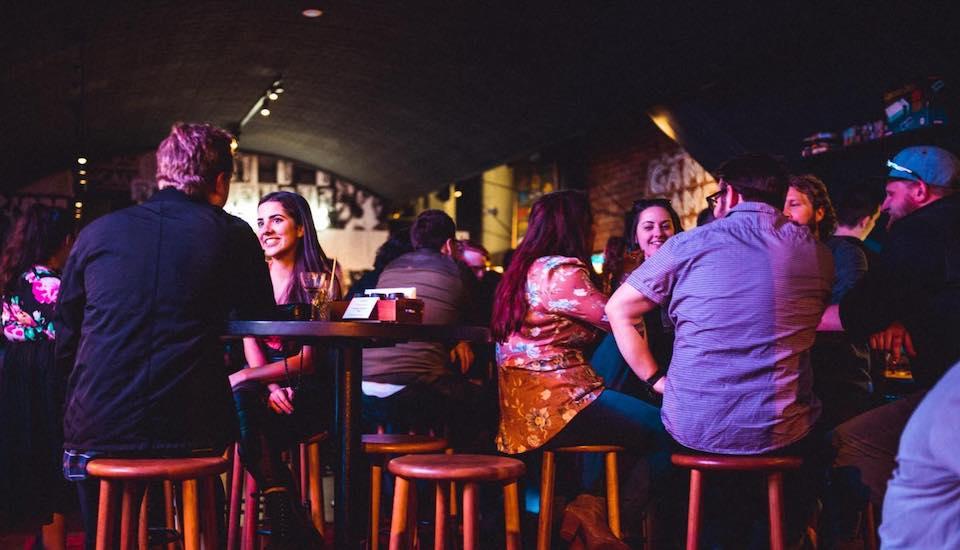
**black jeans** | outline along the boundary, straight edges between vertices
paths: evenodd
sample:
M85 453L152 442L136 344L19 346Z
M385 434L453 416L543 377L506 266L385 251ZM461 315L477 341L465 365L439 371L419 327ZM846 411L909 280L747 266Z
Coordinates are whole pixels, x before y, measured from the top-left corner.
M435 428L443 424L449 428L449 440L452 446L460 451L473 452L494 452L493 437L498 424L499 412L497 395L492 385L480 386L459 375L442 376L426 377L409 384L398 392L385 398L363 395L363 410L365 431L373 432L378 424L397 427L401 430Z

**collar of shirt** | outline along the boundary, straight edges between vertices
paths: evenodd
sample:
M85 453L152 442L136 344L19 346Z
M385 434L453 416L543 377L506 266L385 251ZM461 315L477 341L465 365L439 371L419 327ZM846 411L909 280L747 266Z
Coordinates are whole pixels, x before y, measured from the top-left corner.
M739 203L728 211L727 216L729 216L734 213L743 212L754 212L776 216L778 215L782 215L782 211L777 209L770 205L765 203L748 201Z

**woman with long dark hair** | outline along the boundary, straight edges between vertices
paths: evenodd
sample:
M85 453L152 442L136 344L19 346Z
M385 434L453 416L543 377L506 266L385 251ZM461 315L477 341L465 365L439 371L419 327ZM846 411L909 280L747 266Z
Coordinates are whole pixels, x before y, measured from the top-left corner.
M44 548L65 548L64 512L75 497L63 477L60 464L63 444L62 415L64 380L56 371L54 363L55 330L53 320L60 284L60 271L64 265L72 243L73 218L64 210L34 203L15 222L0 260L0 293L2 297L2 320L4 337L8 340L0 371L0 499L0 526L14 530L33 530L43 525L42 538Z
M678 213L674 209L669 200L661 198L644 199L636 200L626 216L626 229L623 238L626 250L621 260L612 262L613 269L611 273L604 273L606 287L611 295L624 279L646 259L655 254L668 239L683 230ZM612 333L605 337L592 356L592 365L608 387L658 404L662 397L656 392L651 392L649 386L639 379L623 358ZM643 328L656 363L665 372L672 358L674 339L674 325L665 313L666 308L664 304L645 314Z
M545 195L531 208L528 229L497 291L492 326L498 356L501 416L497 445L502 452L513 454L525 453L543 447L595 444L623 445L634 457L659 450L657 465L663 465L668 440L657 408L636 398L605 388L603 380L595 373L586 357L587 350L609 326L604 317L606 298L596 287L589 265L589 247L592 221L587 198L581 191L562 191ZM630 489L624 491L626 509L638 514L646 496L641 486L646 478L645 465L629 476Z
M273 337L262 342L254 337L243 340L248 366L230 376L241 427L240 451L242 460L266 496L267 513L273 523L274 536L295 545L313 545L319 537L303 516L291 494L292 480L280 457L281 452L303 437L329 428L332 409L332 382L329 369L315 367L326 358L321 350L311 346L294 346ZM281 191L265 195L258 205L257 234L268 262L275 299L278 304L309 303L310 299L300 280L300 272L324 272L333 279L331 299L339 299L341 291L338 277L320 245L309 205L303 197L294 193Z

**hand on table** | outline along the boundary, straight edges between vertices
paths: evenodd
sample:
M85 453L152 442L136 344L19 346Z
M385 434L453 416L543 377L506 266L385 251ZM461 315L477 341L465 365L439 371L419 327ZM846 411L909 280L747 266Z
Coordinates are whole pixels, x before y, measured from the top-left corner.
M874 334L870 338L871 349L890 352L892 361L897 362L901 359L901 349L905 349L908 356L915 357L916 355L911 336L904 326L900 322L895 321L884 330Z

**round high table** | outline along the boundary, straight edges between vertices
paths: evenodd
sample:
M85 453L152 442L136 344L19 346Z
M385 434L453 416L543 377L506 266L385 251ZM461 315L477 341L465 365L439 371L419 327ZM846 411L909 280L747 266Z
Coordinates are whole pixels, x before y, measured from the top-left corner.
M364 548L367 530L364 525L367 515L367 495L363 488L366 474L363 468L364 457L361 442L361 417L362 348L367 347L381 347L408 341L433 341L455 343L461 341L487 343L491 339L488 329L480 327L444 325L428 325L342 321L234 321L227 324L225 338L237 338L247 336L272 336L295 339L307 344L330 346L338 351L336 374L336 423L339 440L339 463L336 469L335 496L335 548Z

